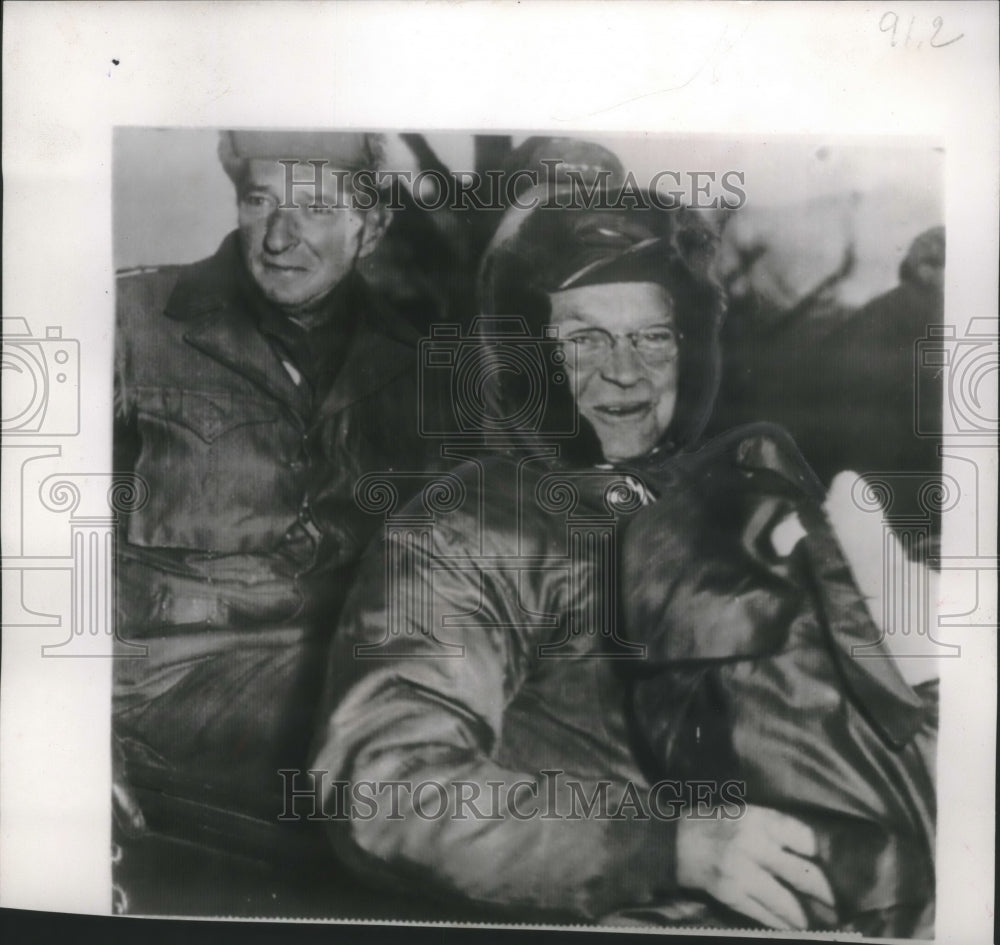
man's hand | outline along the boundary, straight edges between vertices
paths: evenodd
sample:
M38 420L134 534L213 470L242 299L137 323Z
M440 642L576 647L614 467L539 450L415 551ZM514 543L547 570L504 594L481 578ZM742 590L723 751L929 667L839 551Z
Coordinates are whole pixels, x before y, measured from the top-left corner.
M817 845L813 831L800 821L768 808L750 806L739 820L679 820L677 840L677 874L680 885L705 891L723 904L768 926L780 929L805 929L809 922L795 894L811 897L833 908L835 903L828 881L818 866L807 858L816 855Z

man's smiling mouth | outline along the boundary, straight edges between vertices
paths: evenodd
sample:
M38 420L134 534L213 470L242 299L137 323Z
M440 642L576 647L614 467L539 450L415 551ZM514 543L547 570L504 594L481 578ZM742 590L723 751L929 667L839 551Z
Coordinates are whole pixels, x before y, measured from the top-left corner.
M307 271L305 267L280 264L266 260L262 260L262 264L266 270L278 272L303 272Z
M596 412L608 420L635 419L643 417L652 409L652 401L643 401L598 405L592 408Z

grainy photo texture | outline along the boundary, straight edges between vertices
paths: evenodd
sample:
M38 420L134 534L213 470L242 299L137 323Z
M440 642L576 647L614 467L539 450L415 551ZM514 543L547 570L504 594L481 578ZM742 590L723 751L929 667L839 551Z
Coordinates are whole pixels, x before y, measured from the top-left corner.
M956 653L934 636L942 516L959 492L940 464L944 389L995 343L988 335L959 337L944 325L943 149L916 140L410 133L118 127L114 136L115 480L128 494L109 532L114 547L113 844L115 910L122 913L809 930L904 938L934 937L938 663ZM4 348L54 376L70 345L24 324L24 342ZM965 400L959 427L971 436L996 424ZM27 402L17 423L72 423L70 413L39 416Z

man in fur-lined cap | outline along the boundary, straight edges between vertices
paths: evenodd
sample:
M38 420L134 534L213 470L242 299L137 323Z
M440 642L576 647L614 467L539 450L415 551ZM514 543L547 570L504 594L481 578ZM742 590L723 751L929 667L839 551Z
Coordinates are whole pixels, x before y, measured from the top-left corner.
M129 520L118 553L118 636L147 647L146 658L116 660L114 715L120 806L134 827L167 793L203 805L201 811L237 811L274 823L282 811L279 768L302 766L327 640L359 554L381 520L361 513L353 499L355 483L366 471L425 467L424 441L419 436L416 332L371 292L355 267L376 248L389 223L389 211L356 186L359 172L379 169L382 137L361 133L228 131L220 134L219 157L236 190L238 225L210 259L119 274L117 292L115 467L144 478L150 498ZM159 818L176 827L183 818L172 810Z

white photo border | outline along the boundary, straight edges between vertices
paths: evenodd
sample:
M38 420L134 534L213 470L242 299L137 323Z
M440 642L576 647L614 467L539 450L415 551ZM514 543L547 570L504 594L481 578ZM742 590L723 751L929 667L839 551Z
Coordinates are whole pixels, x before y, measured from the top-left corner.
M114 275L111 242L112 137L115 126L206 127L269 126L461 131L541 130L558 134L628 133L825 134L844 136L911 136L942 141L946 150L946 317L960 337L974 317L996 320L998 187L997 5L993 3L716 3L572 3L387 3L7 3L3 34L4 317L24 317L35 330L55 325L79 345L80 432L58 438L61 471L91 475L83 489L106 489L93 475L110 470ZM58 644L66 633L50 628L4 626L0 732L0 904L11 907L100 914L110 912L109 659L40 659L40 644ZM939 768L938 941L975 942L992 939L996 672L996 572L981 584L983 628L951 631L963 648L961 660L943 661ZM943 554L968 556L967 534L978 525L979 556L996 555L996 440L977 438L980 491L976 521L946 519ZM21 497L4 472L4 555L21 539L7 510ZM950 440L944 470L955 451L965 441Z

